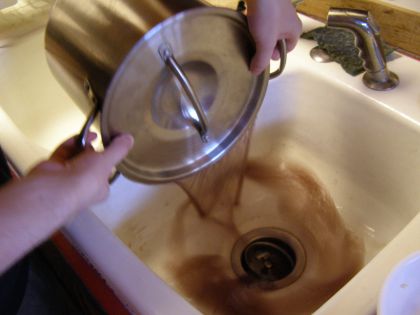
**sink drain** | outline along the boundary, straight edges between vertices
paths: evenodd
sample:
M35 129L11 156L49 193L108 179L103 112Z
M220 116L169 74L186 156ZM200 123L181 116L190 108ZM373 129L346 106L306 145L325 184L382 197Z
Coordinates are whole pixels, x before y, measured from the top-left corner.
M304 270L306 263L306 259L304 250L298 239L291 234L283 230L275 228L260 228L249 232L243 235L235 244L231 255L232 267L237 276L244 280L263 284L263 288L276 289L282 288L289 285L298 279Z
M244 270L249 274L264 281L276 281L282 279L291 274L294 269L296 262L296 258L293 250L288 244L278 239L268 238L261 238L249 244L244 250L241 256L241 263Z

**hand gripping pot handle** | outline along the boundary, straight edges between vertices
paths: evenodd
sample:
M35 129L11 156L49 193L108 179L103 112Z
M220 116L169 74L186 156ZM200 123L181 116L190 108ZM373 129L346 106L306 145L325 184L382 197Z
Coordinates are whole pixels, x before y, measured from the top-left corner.
M84 84L84 88L87 96L90 102L93 106L92 110L89 114L87 119L80 132L76 139L76 144L80 149L84 149L88 146L88 142L87 138L89 133L90 128L99 113L100 109L97 98L94 93L91 87L89 80L85 79ZM108 181L112 184L117 178L120 174L120 171L114 170Z
M278 41L276 47L279 52L280 56L280 63L278 69L270 73L269 79L273 79L281 75L285 68L287 59L287 48L286 41L287 40L283 39ZM237 8L237 11L243 14L245 14L246 9L246 5L244 1L239 1ZM302 2L298 0L297 0L295 4L295 7L298 2Z

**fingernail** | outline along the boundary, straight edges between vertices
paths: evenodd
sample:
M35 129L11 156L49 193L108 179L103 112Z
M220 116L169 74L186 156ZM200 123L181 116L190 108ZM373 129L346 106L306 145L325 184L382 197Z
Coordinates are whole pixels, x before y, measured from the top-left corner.
M257 76L257 75L261 74L261 73L264 69L258 66L255 62L251 62L250 69L251 73L252 73Z
M250 68L250 72L255 75L256 75L260 74L258 72L258 68L257 68L251 64Z
M89 143L93 143L92 142L97 139L97 134L93 132L89 132L87 139L88 144Z
M257 76L260 75L263 69L257 68L252 68L251 71L253 74Z

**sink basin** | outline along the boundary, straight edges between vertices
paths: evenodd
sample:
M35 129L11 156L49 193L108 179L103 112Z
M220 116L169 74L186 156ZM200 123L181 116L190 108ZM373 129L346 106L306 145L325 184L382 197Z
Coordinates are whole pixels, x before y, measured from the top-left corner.
M264 102L257 118L251 140L248 168L244 181L239 205L227 213L204 216L197 212L182 189L175 184L150 186L132 182L121 177L112 185L109 200L82 214L66 227L67 235L98 269L116 292L136 314L198 314L197 309L208 314L224 314L219 303L232 283L221 280L220 265L232 277L231 252L240 237L250 231L266 227L294 232L302 226L323 237L327 266L333 268L351 261L351 271L324 295L324 299L311 304L312 312L328 299L335 300L334 293L357 273L356 278L380 258L381 253L416 216L420 210L418 192L420 185L420 101L415 82L420 72L420 63L403 56L390 63L388 67L400 76L400 86L390 92L376 92L365 88L360 77L350 77L335 64L316 64L308 55L314 43L302 40L289 56L286 70L280 77L270 82ZM10 135L1 131L0 142L8 154L24 172L65 138L77 132L85 117L65 94L48 71L42 48L42 32L38 31L12 47L0 49L0 63L7 75L0 75L1 115L23 140L17 144L10 141ZM298 183L307 188L296 192L292 202L300 203L310 191L316 195L313 204L305 207L305 215L294 219L277 210L278 194L264 186L252 172L255 165L277 171L289 171L297 175ZM195 278L198 269L208 278L206 291L199 287ZM16 146L33 146L24 160L16 152ZM318 26L313 20L302 17L306 29ZM327 203L328 214L311 218L311 213L319 214ZM334 235L346 239L334 247ZM193 293L201 289L202 296L198 299Z
M365 265L417 214L419 209L418 188L420 184L419 153L420 141L418 124L408 121L404 122L376 101L358 93L332 78L326 78L310 70L307 65L292 54L289 59L287 71L282 77L271 82L264 102L257 119L251 141L249 160L276 163L292 163L304 168L319 180L332 197L347 227L358 237L362 238L365 246ZM174 184L153 187L136 185L128 190L124 179L116 183L113 189L127 199L107 209L101 208L94 211L137 256L157 274L178 291L186 294L204 314L226 314L222 311L212 313L210 309L220 307L220 299L230 295L224 289L230 283L215 280L230 264L230 254L235 242L240 235L257 228L268 227L285 228L284 215L273 215L273 199L265 195L265 190L245 175L240 205L232 211L233 219L226 219L226 214L202 217L189 202L185 193ZM201 267L211 283L197 279L186 279L178 273L188 273L193 278ZM206 288L205 301L194 301L199 285ZM333 228L318 222L312 222L314 228ZM347 248L346 259L351 260L352 248ZM239 232L232 234L232 223ZM298 227L298 222L288 230ZM215 292L224 296L214 296ZM314 204L314 216L317 210Z

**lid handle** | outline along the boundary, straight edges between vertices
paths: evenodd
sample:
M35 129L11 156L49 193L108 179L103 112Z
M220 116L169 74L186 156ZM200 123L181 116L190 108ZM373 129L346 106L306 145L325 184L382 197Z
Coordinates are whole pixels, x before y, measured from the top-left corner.
M181 103L181 110L184 117L191 122L194 127L198 132L202 140L205 144L208 140L207 133L208 129L207 127L208 125L206 117L199 100L192 86L185 73L174 57L172 50L169 45L164 43L159 47L158 52L162 59L171 71L181 85L190 102Z

